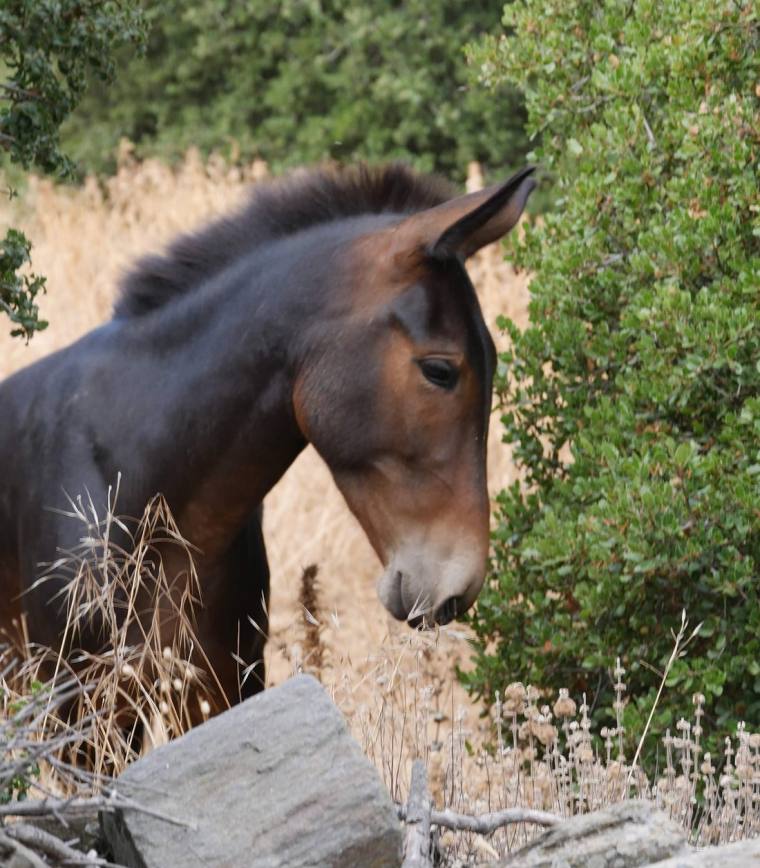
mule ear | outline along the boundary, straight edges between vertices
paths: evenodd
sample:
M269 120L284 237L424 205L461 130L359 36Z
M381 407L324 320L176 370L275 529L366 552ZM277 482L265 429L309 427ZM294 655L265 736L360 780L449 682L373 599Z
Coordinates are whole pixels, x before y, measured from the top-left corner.
M429 238L429 251L433 256L442 258L458 255L465 259L485 246L505 236L518 222L530 194L537 184L531 176L535 170L535 166L528 166L518 172L503 184L490 187L476 193L469 194L450 201L432 209L428 214L436 218L428 222L428 226L438 234L433 238Z

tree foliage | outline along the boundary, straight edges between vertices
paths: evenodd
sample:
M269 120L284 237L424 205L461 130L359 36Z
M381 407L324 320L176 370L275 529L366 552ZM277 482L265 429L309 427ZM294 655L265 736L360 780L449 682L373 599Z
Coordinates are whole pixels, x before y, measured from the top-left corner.
M513 348L502 356L497 388L504 407L505 440L511 442L525 481L500 495L492 576L473 620L479 639L471 688L487 697L517 677L545 687L585 691L597 709L612 706L611 674L616 656L623 658L629 681L625 719L629 733L641 733L684 608L692 624L704 623L688 654L674 665L654 723L660 733L689 709L692 691L706 694L708 719L719 728L739 720L760 724L760 296L760 10L753 0L520 0L503 11L510 38L491 38L471 50L487 81L525 88L529 133L542 136L537 158L554 180L557 209L513 244L517 263L533 271L530 325L524 332L506 321Z
M71 122L68 142L87 167L103 168L103 154L113 154L122 135L137 144L138 153L174 156L195 145L205 152L225 145L247 157L258 155L279 168L332 158L340 160L405 158L421 168L462 176L468 160L479 160L496 169L518 162L525 146L522 102L512 87L504 85L492 95L471 84L463 49L466 42L494 28L502 0L477 3L455 0L432 4L425 1L366 0L349 4L326 0L245 0L201 0L190 5L182 0L148 0L146 12L152 28L145 62L135 62L124 68L108 102L96 90Z
M63 177L72 174L72 164L60 147L60 126L82 97L89 77L92 73L104 81L110 80L114 71L113 53L119 45L139 42L142 36L141 16L133 0L3 0L0 10L0 154L26 169L34 168ZM17 327L12 333L28 337L46 324L39 319L34 297L44 284L44 279L18 275L17 270L29 261L30 243L21 233L11 229L0 244L0 307Z
M14 229L9 229L4 239L0 240L0 307L14 325L10 335L31 337L34 332L42 330L47 326L47 322L40 319L35 299L38 293L44 290L45 278L25 273L19 273L22 268L30 263L31 244L24 234Z

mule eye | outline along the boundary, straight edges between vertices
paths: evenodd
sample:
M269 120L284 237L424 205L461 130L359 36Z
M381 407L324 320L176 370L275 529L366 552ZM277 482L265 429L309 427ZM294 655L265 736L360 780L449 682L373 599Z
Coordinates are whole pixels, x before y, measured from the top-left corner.
M418 362L425 378L434 385L447 390L452 390L456 385L459 376L459 372L455 366L449 361L445 359L424 359Z

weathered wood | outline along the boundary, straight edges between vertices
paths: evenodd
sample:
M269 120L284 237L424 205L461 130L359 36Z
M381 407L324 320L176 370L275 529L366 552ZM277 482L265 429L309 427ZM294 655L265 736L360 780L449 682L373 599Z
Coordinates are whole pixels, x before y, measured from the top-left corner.
M638 868L672 857L690 853L683 829L648 801L627 801L593 813L570 818L558 824L509 857L497 863L493 868L588 868Z
M159 820L186 828L193 824L172 817L162 812L152 810L115 792L110 795L64 799L49 797L42 799L29 799L21 802L15 801L0 806L0 817L31 818L41 818L52 817L67 821L73 818L97 818L99 812L114 811L119 808L142 812Z
M0 829L0 868L48 868L47 863L41 858L36 853L19 842L12 839L6 834L4 830Z
M38 853L50 858L55 862L73 866L77 865L92 868L96 866L107 866L111 863L97 855L92 856L78 850L54 835L42 829L26 824L14 824L5 829L6 835Z
M561 817L544 811L520 808L511 808L479 815L472 815L464 814L447 809L441 811L431 810L431 824L455 831L465 831L484 835L488 835L508 824L527 823L547 827L551 827L562 821ZM398 816L402 821L406 821L408 809L406 805L397 805Z
M431 845L431 814L432 802L427 785L427 772L423 760L418 759L413 762L409 797L406 810L406 822L407 828L404 847L404 860L401 868L432 868L432 863L430 855Z

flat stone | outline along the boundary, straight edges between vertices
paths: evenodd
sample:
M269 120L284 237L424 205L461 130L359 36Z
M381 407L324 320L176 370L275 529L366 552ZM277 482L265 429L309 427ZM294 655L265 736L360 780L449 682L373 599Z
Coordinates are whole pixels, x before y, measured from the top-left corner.
M499 868L637 868L677 855L690 852L683 829L649 802L634 800L620 803L603 810L570 818L545 832L525 847L495 865Z
M694 851L688 854L676 856L653 864L657 868L714 868L718 866L722 868L748 868L760 866L760 838L754 838L725 845L710 847Z
M131 868L208 868L299 868L305 866L332 868L397 868L401 863L402 831L394 806L377 773L348 732L343 717L315 678L301 674L236 706L132 764L118 779L116 791L175 822L129 809L101 815L104 835L112 848L115 861Z

